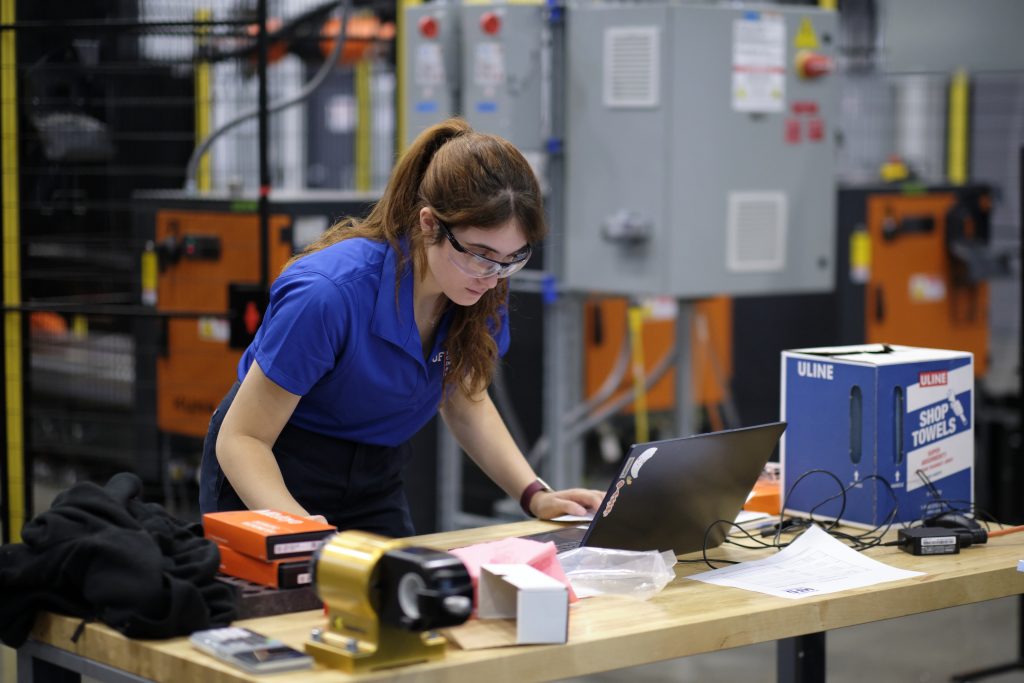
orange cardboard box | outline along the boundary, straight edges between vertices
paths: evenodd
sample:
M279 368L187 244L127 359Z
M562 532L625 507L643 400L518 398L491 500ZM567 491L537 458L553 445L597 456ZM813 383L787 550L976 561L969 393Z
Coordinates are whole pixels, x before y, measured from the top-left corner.
M275 588L293 588L311 585L312 576L309 556L298 558L266 561L257 559L238 552L227 546L219 545L221 561L219 567L220 572L258 584Z
M780 495L780 482L777 480L773 481L758 481L753 488L752 494L743 506L743 510L764 512L773 515L779 515L781 506Z
M204 536L220 545L226 546L236 551L261 560L272 560L310 555L326 538L336 532L336 527L317 521L280 511L264 509L207 513L203 515Z

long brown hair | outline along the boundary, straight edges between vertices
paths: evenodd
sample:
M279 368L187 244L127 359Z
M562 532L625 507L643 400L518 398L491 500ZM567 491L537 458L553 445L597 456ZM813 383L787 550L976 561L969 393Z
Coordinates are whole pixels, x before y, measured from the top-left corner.
M400 280L411 256L414 271L425 277L427 265L423 232L419 228L419 210L428 206L437 218L454 227L494 228L514 219L531 245L540 241L546 233L541 192L534 173L525 158L510 142L496 136L477 133L461 118L453 118L422 131L398 161L383 194L366 219L345 218L334 225L288 263L343 240L358 237L387 241L400 257L396 278ZM456 307L445 345L448 367L444 379L445 397L452 386L457 386L469 397L487 388L491 380L497 358L497 347L491 334L500 328L499 310L508 296L508 280L503 278L473 306ZM433 245L445 240L440 230L434 232ZM408 239L409 255L404 255L399 242Z

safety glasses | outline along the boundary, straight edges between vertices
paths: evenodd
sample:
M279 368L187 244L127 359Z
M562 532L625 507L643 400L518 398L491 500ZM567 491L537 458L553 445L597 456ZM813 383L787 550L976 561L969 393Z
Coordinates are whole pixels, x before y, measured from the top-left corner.
M532 254L532 247L528 244L522 249L511 255L504 261L495 260L473 252L464 247L454 236L449 226L435 216L437 222L454 250L449 256L450 261L465 274L475 278L483 279L496 276L500 279L508 277L523 268Z

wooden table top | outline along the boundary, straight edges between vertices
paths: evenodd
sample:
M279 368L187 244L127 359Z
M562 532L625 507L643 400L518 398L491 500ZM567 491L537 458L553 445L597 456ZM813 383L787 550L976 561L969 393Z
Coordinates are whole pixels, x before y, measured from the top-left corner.
M313 671L273 674L274 683L345 681L353 679L426 682L486 680L491 683L553 680L796 636L1024 593L1024 573L1017 571L1017 561L1024 559L1024 532L992 539L988 544L967 548L958 555L934 557L913 556L890 546L870 549L865 554L895 567L924 572L922 576L834 594L791 600L681 578L707 570L703 563L678 563L675 568L677 578L651 599L642 601L624 597L600 596L579 601L571 607L569 643L562 645L524 646L465 651L451 644L443 660L353 676L317 665ZM69 640L80 620L48 613L37 619L32 638L146 678L170 682L197 680L211 683L270 680L265 676L252 676L195 650L185 637L158 641L132 640L101 624L89 624L76 644ZM322 611L312 611L241 621L234 623L280 639L301 650L312 628L323 625ZM549 523L531 521L416 537L413 544L444 549L547 529ZM751 551L727 545L708 553L713 557L740 560L767 556L765 551Z

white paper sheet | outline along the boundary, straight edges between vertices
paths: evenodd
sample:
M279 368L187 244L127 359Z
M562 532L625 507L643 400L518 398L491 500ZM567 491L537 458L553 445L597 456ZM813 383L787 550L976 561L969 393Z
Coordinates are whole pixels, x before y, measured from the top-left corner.
M568 514L553 518L549 521L560 522L590 522L593 518L593 513L589 513L585 515L576 515Z
M687 577L694 580L764 593L784 598L795 599L819 595L922 575L922 573L894 568L870 558L847 546L816 526L812 526L787 547L772 557L743 563Z

